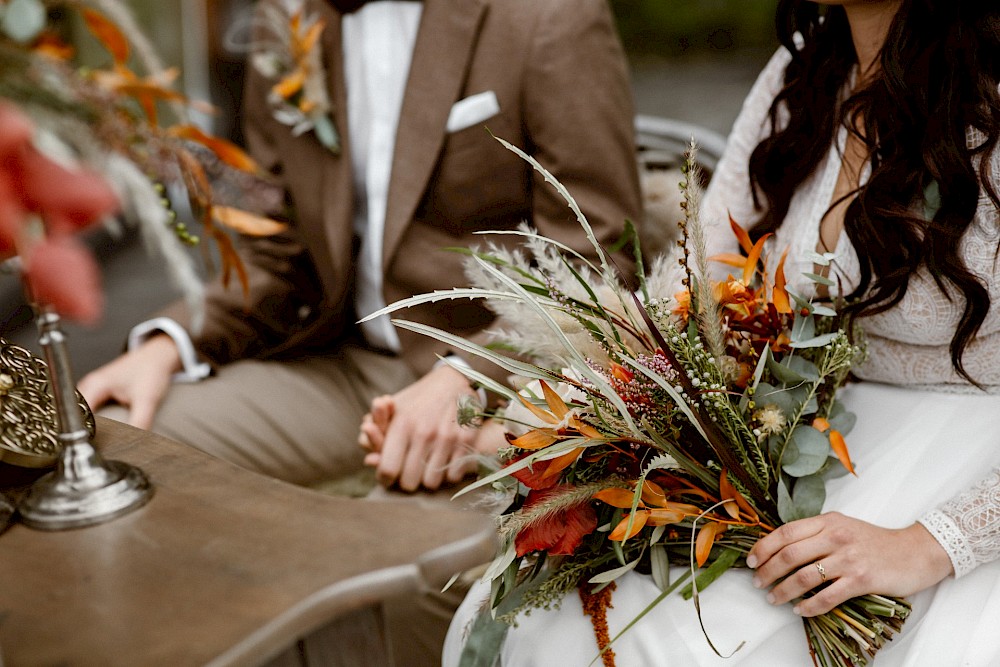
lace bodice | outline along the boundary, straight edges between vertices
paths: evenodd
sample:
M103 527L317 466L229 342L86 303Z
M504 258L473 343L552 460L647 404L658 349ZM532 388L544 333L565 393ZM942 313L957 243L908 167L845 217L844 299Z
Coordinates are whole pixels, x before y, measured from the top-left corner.
M954 372L948 347L961 314L962 299L949 300L925 271L915 274L901 303L889 311L861 321L870 359L855 374L865 380L955 392L979 392ZM712 241L711 252L735 250L735 242L726 228L729 214L747 229L760 217L753 207L748 170L749 156L760 140L770 134L769 108L782 83L784 69L791 57L783 48L772 57L746 99L701 208L703 223L714 230L707 235ZM1000 558L1000 468L974 488L925 515L920 521L948 551L958 577L979 564ZM1000 394L1000 233L1000 213L983 191L973 225L962 240L962 252L967 265L988 288L992 305L977 337L966 350L963 360L967 370L990 392ZM834 195L847 130L842 128L822 164L805 180L790 203L788 214L773 240L772 249L790 249L784 272L798 293L809 293L811 285L801 274L814 270L812 256L818 246L820 223ZM846 234L842 233L835 249L832 271L848 293L857 285L860 270L858 258ZM1000 188L1000 154L991 156L991 179ZM970 130L968 141L978 144L982 137Z

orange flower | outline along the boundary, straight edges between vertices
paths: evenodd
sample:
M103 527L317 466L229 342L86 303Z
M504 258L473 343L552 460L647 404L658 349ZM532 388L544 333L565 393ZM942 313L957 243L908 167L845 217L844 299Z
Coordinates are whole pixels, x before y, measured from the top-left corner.
M315 75L313 64L313 52L325 27L325 22L319 19L311 23L304 21L303 12L300 8L290 17L288 34L291 42L291 55L294 62L294 68L272 87L272 92L284 100L290 102L303 90L311 76ZM308 114L316 107L316 102L304 95L298 100L297 105L303 113Z
M811 424L813 428L823 433L827 433L830 441L831 449L845 468L852 474L856 474L844 437L838 430L831 429L831 425L827 419L820 417L816 417Z
M728 280L717 283L716 288L716 296L720 305L724 307L734 309L747 316L756 309L758 295L755 291L749 288L746 283L730 276Z
M690 291L686 289L675 294L674 298L677 304L672 311L672 313L680 317L686 322L690 314L691 298Z

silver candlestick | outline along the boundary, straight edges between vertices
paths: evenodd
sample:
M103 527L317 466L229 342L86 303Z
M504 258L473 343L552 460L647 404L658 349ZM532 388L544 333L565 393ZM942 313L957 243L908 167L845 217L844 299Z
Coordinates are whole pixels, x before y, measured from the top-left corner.
M151 497L153 490L146 476L140 469L120 461L105 461L91 444L81 408L76 401L76 392L66 344L66 337L60 326L60 316L48 308L39 308L37 319L40 343L48 366L49 383L55 407L60 441L62 448L56 463L56 469L38 480L18 507L23 522L31 527L46 530L60 530L98 524L128 513L144 505Z

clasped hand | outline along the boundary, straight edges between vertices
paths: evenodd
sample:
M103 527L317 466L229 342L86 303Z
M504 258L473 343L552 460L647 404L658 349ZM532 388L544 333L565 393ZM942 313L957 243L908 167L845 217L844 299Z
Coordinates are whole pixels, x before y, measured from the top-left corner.
M435 491L445 482L456 483L477 469L476 452L477 439L484 437L482 430L461 426L457 422L457 407L460 396L474 394L466 378L458 371L448 366L439 366L416 382L393 395L378 397L372 402L371 411L363 418L358 443L370 452L365 457L365 464L375 467L378 481L387 487L397 483L404 491L414 491L421 487Z
M773 587L768 594L768 601L776 605L796 600L825 583L830 583L810 597L798 601L793 609L797 614L809 617L823 614L850 598L872 593L902 597L921 591L937 583L953 572L948 554L922 525L915 523L904 529L887 529L834 512L784 524L757 542L748 555L747 565L756 570L753 581L757 588Z

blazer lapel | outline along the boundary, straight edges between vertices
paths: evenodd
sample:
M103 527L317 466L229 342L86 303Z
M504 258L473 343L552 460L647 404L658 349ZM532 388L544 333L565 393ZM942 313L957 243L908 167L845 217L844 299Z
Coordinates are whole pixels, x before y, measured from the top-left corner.
M383 253L383 266L388 266L426 188L444 142L446 122L452 105L458 100L468 69L471 56L486 8L486 0L426 0L412 60L397 133L386 212Z
M353 262L352 247L354 204L354 190L350 156L350 143L347 129L348 125L341 28L341 16L324 0L313 3L326 25L321 38L327 79L327 87L333 109L334 124L340 136L341 150L339 155L328 154L321 167L321 190L317 194L322 200L323 227L313 227L316 233L325 233L326 239L310 239L313 252L326 251L331 270L328 274L320 269L320 275L329 282L327 293L333 294L343 290ZM320 257L313 258L321 262Z

